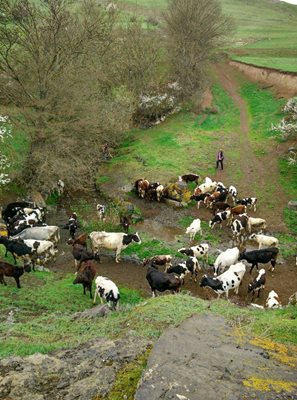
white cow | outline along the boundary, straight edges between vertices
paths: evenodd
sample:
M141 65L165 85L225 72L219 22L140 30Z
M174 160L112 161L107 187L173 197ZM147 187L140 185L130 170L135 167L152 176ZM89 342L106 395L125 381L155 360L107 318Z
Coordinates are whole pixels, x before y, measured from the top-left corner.
M201 221L198 217L197 219L193 220L191 224L186 230L186 234L189 234L191 240L194 240L196 233L200 233L201 236L202 234Z
M234 247L235 248L228 249L219 254L214 264L214 276L218 276L216 275L222 273L226 267L230 267L231 265L236 263L238 260L240 252L238 248Z
M266 308L272 308L274 309L281 308L281 305L280 300L277 294L277 293L273 290L269 292L268 297L265 304Z
M24 243L31 248L33 252L37 255L37 259L41 259L45 262L49 260L51 258L55 257L57 251L54 247L54 243L50 241L44 240L25 239L27 240L24 240Z
M112 250L116 250L116 257L115 262L119 262L120 258L120 254L122 250L126 248L127 246L133 242L141 244L141 240L138 233L134 234L128 234L120 232L104 232L106 231L97 232L95 231L90 233L89 237L92 243L92 251L99 253L99 248L104 248Z
M11 239L15 239L20 238L24 240L26 239L43 240L49 240L54 243L56 244L60 239L60 232L59 227L55 226L41 226L39 227L33 227L24 229L24 230L16 235L11 237Z

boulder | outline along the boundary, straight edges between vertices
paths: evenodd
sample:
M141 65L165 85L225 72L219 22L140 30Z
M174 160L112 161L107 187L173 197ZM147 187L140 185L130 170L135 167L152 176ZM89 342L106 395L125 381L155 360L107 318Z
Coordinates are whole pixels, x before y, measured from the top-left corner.
M292 200L288 202L288 208L292 209L293 210L297 211L297 201L294 201Z

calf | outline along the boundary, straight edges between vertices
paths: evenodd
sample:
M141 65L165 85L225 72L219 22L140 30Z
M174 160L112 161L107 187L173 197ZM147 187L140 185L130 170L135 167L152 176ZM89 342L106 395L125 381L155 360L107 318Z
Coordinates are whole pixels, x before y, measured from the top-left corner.
M281 308L281 305L280 300L277 294L274 290L273 290L269 292L266 302L265 306L267 307L265 308L272 308L274 309Z
M184 284L184 281L185 275L189 273L190 272L187 267L186 264L186 262L185 262L172 266L167 267L165 270L166 273L173 273L179 276L182 281L182 284Z
M138 179L135 183L134 185L136 190L136 192L140 198L144 198L149 187L149 181L145 179Z
M101 204L97 204L96 208L98 217L99 217L99 220L104 221L105 219L106 206Z
M250 235L249 239L254 241L258 243L259 245L258 249L261 249L262 246L265 246L270 247L270 246L274 247L278 247L279 245L279 241L277 238L260 234L255 234L255 233L251 235Z
M158 271L157 267L153 264L148 266L146 278L151 288L152 292L152 297L158 296L157 295L156 291L163 292L169 289L172 293L176 292L180 292L180 287L181 289L182 282L181 278L173 273L169 274L170 273L165 273Z
M228 249L219 254L214 264L214 276L216 276L221 273L224 272L225 267L230 267L231 265L236 263L238 260L240 252L238 248L234 247L235 248Z
M165 269L170 266L171 266L172 256L168 255L157 255L152 257L144 259L143 262L143 266L145 266L150 263L157 265L164 265L165 267Z
M196 282L197 282L198 270L198 268L201 272L201 267L199 263L197 258L195 257L189 257L186 261L186 266L187 268L191 274L191 279L193 279L193 275L195 275L194 280Z
M222 229L222 223L223 221L227 221L227 225L228 225L231 218L231 211L227 209L226 211L220 212L215 215L212 220L209 221L209 226L212 230L216 224L220 224L220 225Z
M23 275L24 271L29 272L31 271L31 267L27 265L23 267L19 267L14 265L12 265L3 261L0 261L0 283L6 286L7 284L4 279L4 276L11 277L15 279L17 286L17 288L21 288L19 278Z
M255 211L256 211L257 205L257 198L255 197L250 197L252 198L247 198L236 200L236 204L244 205L248 206Z
M130 224L131 224L131 221L129 217L125 216L120 216L120 224L122 227L124 231L124 232L128 233Z
M193 220L191 224L186 230L186 234L189 234L190 236L190 240L194 240L196 234L199 233L201 236L202 234L201 221L198 217L197 219Z
M70 238L67 243L70 244L74 245L75 244L79 244L87 248L87 240L88 234L81 234L73 238Z
M227 203L223 202L214 202L212 205L212 211L213 215L216 215L218 211L219 212L224 211L232 207Z
M239 260L245 260L252 265L250 270L250 274L251 273L255 265L258 271L258 263L271 263L271 270L274 271L275 266L277 257L279 252L279 248L271 247L273 248L268 248L259 250L245 251L241 253L240 252Z
M94 303L95 305L96 301L96 296L99 295L101 304L103 304L103 298L107 302L109 306L112 310L116 310L117 308L118 303L120 299L120 293L118 288L115 284L114 282L107 278L102 276L98 276L95 281L96 286L94 298L93 304Z
M206 197L210 196L210 193L203 193L196 195L195 194L190 197L191 200L195 200L197 203L197 207L199 210L200 206L201 201L204 205L204 201Z
M72 241L69 241L68 244L72 244L73 247L72 252L75 262L75 268L78 270L83 262L90 260L95 260L99 262L100 258L98 254L88 251L84 245L79 244L75 244L74 245Z
M84 263L79 269L76 276L75 281L74 279L73 284L82 284L83 286L84 292L84 296L86 293L86 289L89 290L90 294L90 298L92 298L92 283L96 274L96 269L93 263L89 260L88 260L84 262Z
M233 243L237 243L239 246L241 242L242 243L243 243L244 237L244 233L249 227L248 222L248 218L247 214L240 214L231 224L231 228L233 235Z
M208 262L208 257L209 245L206 243L204 243L202 244L188 248L182 248L177 251L187 256L196 257L197 259L204 258L206 259L206 262Z
M190 182L196 182L198 185L199 175L191 173L187 174L186 174L178 177L180 178L178 179L180 182L183 181L187 183Z
M260 296L260 291L265 288L266 278L266 274L265 269L260 269L260 270L257 277L248 285L248 292L249 294L252 290L252 300L254 297L254 295L257 290L258 294L257 298L258 297Z

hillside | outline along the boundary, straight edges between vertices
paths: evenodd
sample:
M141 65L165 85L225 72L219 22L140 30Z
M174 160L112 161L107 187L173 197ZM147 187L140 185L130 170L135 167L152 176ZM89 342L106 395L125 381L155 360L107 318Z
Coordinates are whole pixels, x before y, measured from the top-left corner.
M270 0L253 0L249 1L245 0L221 0L220 2L224 13L232 17L236 23L235 32L230 39L230 43L226 49L231 59L248 63L264 67L273 68L284 71L297 72L297 65L296 61L297 53L297 34L296 30L297 18L297 7L287 3ZM123 0L124 8L131 13L136 12L141 15L146 16L150 16L160 19L160 15L165 8L167 3L166 0Z

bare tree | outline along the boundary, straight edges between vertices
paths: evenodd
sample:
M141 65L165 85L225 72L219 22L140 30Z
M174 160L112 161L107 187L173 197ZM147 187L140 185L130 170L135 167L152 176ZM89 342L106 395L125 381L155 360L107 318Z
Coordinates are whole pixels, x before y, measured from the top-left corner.
M232 30L232 21L227 17L222 14L221 6L217 0L170 0L167 10L164 15L166 24L165 28L167 51L168 59L173 77L177 80L182 88L182 95L187 96L192 95L201 87L206 68L215 53L221 48L222 44L226 37Z

